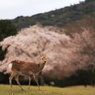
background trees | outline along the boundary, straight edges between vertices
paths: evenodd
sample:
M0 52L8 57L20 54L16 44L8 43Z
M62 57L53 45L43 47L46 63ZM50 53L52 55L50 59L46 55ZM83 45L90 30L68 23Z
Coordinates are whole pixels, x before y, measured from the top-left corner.
M8 49L8 51L6 55L4 60L1 61L0 71L5 71L10 61L14 59L18 59L26 61L34 61L38 63L39 61L39 57L44 54L48 57L48 60L46 65L42 73L45 79L45 81L48 85L50 81L54 81L55 83L55 85L60 86L77 85L82 84L86 86L86 85L91 84L89 85L94 85L95 81L95 76L94 78L95 72L95 49L94 51L95 45L95 37L94 20L92 17L90 20L90 17L88 21L88 18L86 21L86 19L79 21L74 25L75 24L70 25L70 28L68 24L67 28L63 29L57 27L47 26L49 27L44 27L40 25L36 25L29 27L31 28L22 29L17 35L6 38L1 42L0 43L1 47L2 45L2 49Z
M0 41L1 41L5 38L9 36L12 36L16 34L17 32L17 28L13 23L12 25L11 21L7 20L0 20ZM5 55L7 52L7 47L3 52L2 47L1 45L0 47L0 61L4 60L5 56ZM0 73L0 77L2 77L2 80L1 78L0 83L9 83L8 82L6 79L8 78L8 76L6 76L2 73ZM6 80L6 82L4 81Z
M17 32L17 28L13 23L12 25L11 21L7 20L0 20L0 41L1 41L5 38L11 35L11 36L16 34Z
M75 80L78 76L79 77L78 80L79 78L82 82L83 80L86 86L87 84L94 85L95 83L95 76L94 78L95 74L95 48L94 50L95 46L95 21L93 17L91 18L92 17L88 17L88 18L81 20L76 23L72 25L70 25L70 28L68 25L67 34L71 36L73 40L73 42L77 50L78 59L77 63L80 63L78 70L76 71L75 78L76 76ZM84 81L85 79L87 81ZM81 77L80 75L81 73ZM72 32L69 32L70 31Z
M85 18L91 15L94 15L91 17L95 17L95 0L87 0L84 2L80 2L80 4L71 5L71 6L59 9L57 9L53 11L48 12L35 15L28 17L27 15L26 17L20 16L10 21L13 21L11 22L17 25L19 29L27 27L34 25L38 22L39 22L44 26L49 26L47 25L52 26L54 26L63 27L67 25L69 24L67 23L74 23L78 20L84 19Z
M15 35L17 32L17 27L15 25L10 22L12 21L6 20L0 20L0 41L1 41L5 38L9 36ZM3 60L4 58L5 53L6 54L7 49L4 50L6 51L2 51L2 47L0 47L0 60Z
M12 25L11 21L7 20L0 20L0 41L1 41L5 38L9 36L15 35L17 32L17 28L13 23ZM0 49L0 60L3 60L4 58L5 53L6 54L7 49L4 50L6 51L2 51L1 47L2 48L1 46Z

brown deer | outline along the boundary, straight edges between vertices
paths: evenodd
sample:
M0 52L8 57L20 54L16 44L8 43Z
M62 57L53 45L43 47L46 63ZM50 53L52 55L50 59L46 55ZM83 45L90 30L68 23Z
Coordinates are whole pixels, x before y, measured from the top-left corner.
M13 91L12 84L12 80L14 77L16 81L20 88L23 90L23 89L20 83L19 82L19 75L28 76L29 78L29 87L27 88L31 89L30 88L31 79L32 75L37 84L40 91L40 87L38 82L38 78L37 77L40 72L41 72L45 65L47 59L46 56L42 56L40 61L39 64L35 63L22 61L18 60L14 60L10 62L12 63L9 64L10 71L11 69L11 76L9 77L9 81L11 88L12 92Z

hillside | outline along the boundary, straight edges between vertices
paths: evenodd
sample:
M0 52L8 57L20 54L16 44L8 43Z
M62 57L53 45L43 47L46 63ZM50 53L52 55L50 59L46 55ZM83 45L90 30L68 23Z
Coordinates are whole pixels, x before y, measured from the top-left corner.
M89 16L94 16L95 12L95 0L87 0L84 2L80 2L80 4L72 5L71 6L59 9L57 9L53 11L48 12L40 14L34 15L30 17L27 16L27 17L20 16L12 20L12 23L16 24L19 28L19 29L27 27L33 25L37 23L40 23L45 26L49 25L50 27L50 25L55 26L63 27L70 23L72 23L78 20L83 19Z

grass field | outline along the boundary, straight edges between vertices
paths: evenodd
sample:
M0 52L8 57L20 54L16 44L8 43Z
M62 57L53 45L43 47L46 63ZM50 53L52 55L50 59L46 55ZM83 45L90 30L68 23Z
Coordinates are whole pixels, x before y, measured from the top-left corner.
M93 87L88 86L88 87L85 88L84 86L79 86L67 87L63 88L55 87L42 86L41 89L41 90L40 92L36 86L31 86L31 89L30 90L26 89L29 88L27 86L23 86L24 90L25 91L21 91L19 87L16 85L17 86L13 85L13 91L14 89L13 93L10 89L10 86L8 85L0 85L0 95L95 95L95 88Z

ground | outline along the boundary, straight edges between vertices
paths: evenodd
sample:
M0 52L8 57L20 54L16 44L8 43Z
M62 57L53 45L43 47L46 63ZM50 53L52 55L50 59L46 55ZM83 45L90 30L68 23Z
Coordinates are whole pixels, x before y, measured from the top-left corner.
M45 86L41 86L41 91L38 90L37 86L31 86L30 90L28 90L28 86L23 86L24 90L25 91L20 90L20 89L17 85L13 85L13 91L14 89L13 93L10 89L10 86L8 85L0 85L0 95L95 95L95 88L90 86L86 87L86 88L83 86L78 86L66 87L62 88L56 87Z

